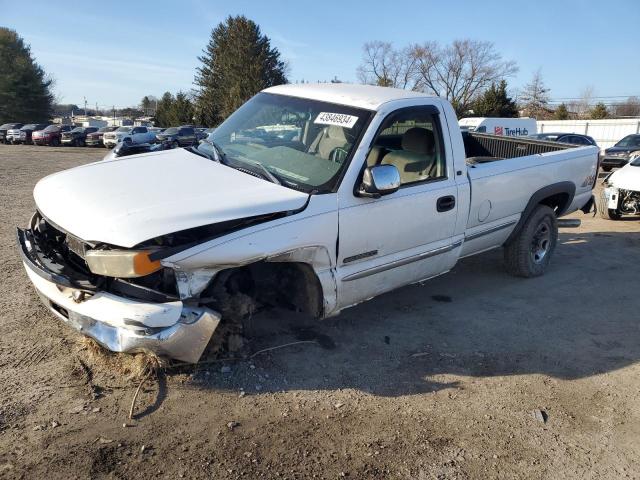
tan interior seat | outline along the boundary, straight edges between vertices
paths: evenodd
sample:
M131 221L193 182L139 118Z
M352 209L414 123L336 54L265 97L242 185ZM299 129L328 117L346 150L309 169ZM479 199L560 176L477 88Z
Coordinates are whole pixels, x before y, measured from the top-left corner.
M337 148L348 148L348 142L343 127L339 126L331 125L330 126L323 128L318 134L312 143L309 148L309 153L316 153L321 157L330 161L330 154Z
M366 163L367 167L371 167L376 165L380 163L382 158L387 150L382 147L378 146L372 146L367 156Z
M434 135L432 131L424 128L415 127L410 129L403 135L401 142L402 150L394 151L387 153L382 160L381 164L388 164L395 165L399 171L402 184L415 182L426 179L430 173L436 160Z

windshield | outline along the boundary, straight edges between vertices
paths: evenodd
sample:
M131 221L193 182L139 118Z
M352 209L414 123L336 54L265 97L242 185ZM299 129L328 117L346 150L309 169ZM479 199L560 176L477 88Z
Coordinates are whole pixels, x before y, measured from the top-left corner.
M82 133L84 131L84 127L77 127L73 129L69 132L78 132Z
M161 133L168 135L172 135L177 134L179 130L175 127L170 127L172 128L168 128Z
M130 132L132 128L133 127L128 127L122 126L124 127L120 127L115 131L118 132Z
M230 166L249 169L259 172L265 169L280 180L286 186L305 191L328 191L334 188L364 127L371 115L371 111L307 99L261 93L252 98L236 111L199 145L198 150L211 156L215 155L213 143L224 151L224 159ZM260 164L256 170L255 164Z
M625 137L616 144L614 145L617 147L640 147L640 135L627 135L629 136Z
M28 124L24 126L19 130L34 130L36 128L36 124Z
M45 132L51 132L58 131L59 129L59 127L51 125L44 129Z

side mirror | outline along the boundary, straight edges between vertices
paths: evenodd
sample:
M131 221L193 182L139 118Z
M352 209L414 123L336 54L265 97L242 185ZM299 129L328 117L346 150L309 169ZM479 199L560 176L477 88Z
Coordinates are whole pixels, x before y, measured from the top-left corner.
M368 167L364 170L362 182L358 194L362 196L375 198L396 192L399 188L401 184L400 174L397 168L393 165L377 165L372 167Z

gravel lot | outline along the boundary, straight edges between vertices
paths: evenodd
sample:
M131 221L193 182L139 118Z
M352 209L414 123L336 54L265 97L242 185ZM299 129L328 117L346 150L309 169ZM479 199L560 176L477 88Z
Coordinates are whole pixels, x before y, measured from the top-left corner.
M275 310L252 318L253 350L307 339L318 341L262 353L247 361L211 364L148 381L138 397L135 422L127 417L137 383L86 348L86 344L40 305L17 257L14 226L25 225L34 208L31 189L44 175L101 158L107 150L0 145L1 211L0 290L0 478L338 478L640 478L640 328L639 324L640 218L614 222L577 214L583 221L581 228L562 231L551 269L543 278L528 280L510 278L502 270L500 250L464 260L453 272L418 286L407 287L348 310L339 317L318 323Z

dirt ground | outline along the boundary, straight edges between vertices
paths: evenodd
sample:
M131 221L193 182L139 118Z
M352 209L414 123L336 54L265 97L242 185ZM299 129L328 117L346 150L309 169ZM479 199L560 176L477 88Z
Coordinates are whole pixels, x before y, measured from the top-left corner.
M15 225L25 225L34 209L31 189L43 175L101 158L107 150L0 145L0 277L0 478L268 478L272 479L341 478L367 479L494 478L640 478L640 296L640 217L617 222L576 214L583 222L581 228L563 230L549 273L540 279L515 279L503 273L500 250L464 260L452 272L424 284L404 288L343 312L339 317L318 323L275 310L256 315L251 321L252 351L302 340L316 340L259 354L249 360L206 365L182 372L171 371L145 384L136 403L136 419L127 420L137 382L94 359L78 336L41 306L20 263L15 243Z

